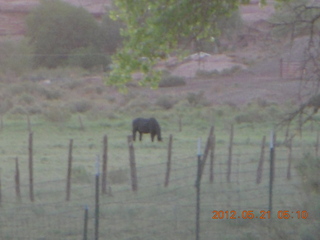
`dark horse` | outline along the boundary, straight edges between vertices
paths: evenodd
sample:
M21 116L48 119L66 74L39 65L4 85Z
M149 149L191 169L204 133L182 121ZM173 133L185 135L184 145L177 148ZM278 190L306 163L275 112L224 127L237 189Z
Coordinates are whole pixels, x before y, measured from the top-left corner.
M133 138L134 142L136 137L136 132L138 131L140 135L139 134L139 139L141 142L142 138L142 134L145 133L150 133L152 142L154 141L154 138L156 134L157 136L158 141L162 141L161 134L161 129L159 124L155 118L146 119L142 118L137 118L132 121L132 126Z

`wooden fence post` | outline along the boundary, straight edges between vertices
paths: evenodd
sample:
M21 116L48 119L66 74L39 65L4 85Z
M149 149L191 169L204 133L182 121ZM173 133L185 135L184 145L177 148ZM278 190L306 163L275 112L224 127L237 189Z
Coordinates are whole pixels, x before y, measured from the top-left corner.
M203 156L201 162L200 174L200 178L202 177L206 161L209 151L211 148L211 138L213 134L214 130L214 128L215 127L211 126L207 140Z
M319 132L317 132L316 140L315 147L315 153L316 157L318 157L319 147Z
M31 131L29 134L29 144L28 148L29 156L29 193L31 202L35 201L34 200L33 182L34 181L33 176L33 134Z
M291 178L291 171L292 155L292 139L291 137L288 143L288 162L287 175L287 179L290 180Z
M96 167L95 184L95 230L94 232L95 238L93 239L98 240L99 238L99 169L100 159L99 154L96 159Z
M18 157L16 157L15 160L15 187L16 196L19 202L21 201L20 183L20 179L19 162Z
M210 158L210 168L209 179L210 183L213 183L214 179L214 161L215 145L215 135L214 133L211 137L211 142L210 140L211 145Z
M170 134L169 138L168 151L167 168L165 179L165 181L164 186L167 187L169 183L170 172L171 168L171 164L172 148L172 134Z
M279 73L281 80L283 77L283 58L280 58L280 64L279 62L280 66L280 75Z
M2 189L1 176L2 169L0 167L0 208L2 205Z
M88 207L86 204L85 208L84 217L84 227L83 236L83 240L87 240L88 224Z
M68 160L67 176L66 191L66 201L69 201L70 199L71 180L72 163L72 155L73 143L73 139L70 139L69 145Z
M197 177L195 186L196 188L196 240L199 240L200 238L200 203L201 199L200 197L201 175L201 169L202 163L200 149L200 140L199 138L198 144L197 165Z
M107 135L104 135L103 140L103 144L102 167L102 185L101 183L102 190L102 194L106 194L107 192L107 162L108 158L107 153Z
M135 158L133 143L133 140L131 135L130 135L127 137L129 149L129 157L130 167L131 177L132 191L136 192L138 190L137 177L136 169Z
M275 143L275 135L273 131L271 132L270 141L270 167L269 184L269 210L271 215L272 209L273 191L274 173L275 165L274 167L274 163L275 157L274 159L275 153L275 147L274 149Z
M228 153L228 160L227 165L228 163L227 176L227 182L230 182L231 174L232 157L233 142L233 138L234 134L233 124L231 124L230 138L229 142Z
M31 126L29 114L27 114L27 126L28 132L31 132Z
M262 176L263 170L264 157L265 147L266 136L263 136L261 145L261 149L259 162L257 170L257 174L256 183L259 184L261 183Z
M3 117L1 115L0 120L0 130L2 130L4 125L3 122Z
M80 126L80 130L83 131L85 130L82 120L81 116L79 115L78 114L78 118Z

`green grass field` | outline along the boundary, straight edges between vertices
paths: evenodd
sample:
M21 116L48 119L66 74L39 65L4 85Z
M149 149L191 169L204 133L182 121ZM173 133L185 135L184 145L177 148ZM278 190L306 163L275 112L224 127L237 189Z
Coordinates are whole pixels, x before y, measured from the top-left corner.
M301 176L295 168L308 152L314 155L314 145L316 138L316 131L306 127L301 138L296 138L293 144L293 156L292 179L286 180L287 164L287 149L281 145L276 149L275 177L273 193L273 209L272 220L260 218L260 210L268 210L269 190L269 152L266 146L262 183L256 185L256 172L259 160L262 136L266 135L268 145L272 121L252 124L235 124L231 183L226 182L230 122L238 112L215 117L214 113L204 108L195 109L184 114L182 131L178 132L178 121L175 110L163 111L146 110L145 116L154 115L161 124L163 141L151 143L149 135L145 135L142 142L134 142L138 181L138 192L131 192L127 137L131 132L131 114L120 113L110 118L91 118L87 115L81 115L85 129L81 131L77 115L73 115L69 121L58 123L49 122L39 115L30 116L34 147L34 187L35 201L30 203L29 196L28 153L28 134L26 117L22 115L18 117L7 116L3 117L3 127L0 133L1 170L1 184L2 202L0 218L0 239L7 240L12 239L82 239L85 206L89 206L89 220L88 239L93 239L94 231L94 216L96 156L102 154L102 140L105 133L108 137L108 183L112 190L112 196L100 195L100 239L195 239L195 204L196 196L195 183L197 167L197 140L201 137L203 149L211 125L215 125L216 144L214 174L214 183L209 183L209 164L205 167L201 185L200 239L318 239L319 219L320 208L315 194L304 192ZM70 139L74 139L71 193L71 200L66 202L66 186L68 147ZM169 186L165 189L164 184L167 158L167 150L169 134L173 134L172 166ZM22 199L20 203L14 194L15 157L19 158ZM297 213L292 214L291 219L278 219L277 213L284 210L292 212L307 210L309 214L307 219L297 219ZM240 218L234 219L212 219L214 210L235 211ZM242 219L241 212L254 210L255 219ZM281 143L285 132L279 131L277 137L277 142Z

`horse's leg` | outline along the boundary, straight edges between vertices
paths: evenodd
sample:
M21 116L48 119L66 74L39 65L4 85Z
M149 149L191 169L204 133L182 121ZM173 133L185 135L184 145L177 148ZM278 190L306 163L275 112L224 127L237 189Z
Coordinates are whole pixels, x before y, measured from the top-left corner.
M155 136L152 132L151 135L151 139L153 143L154 141L154 136Z
M139 134L139 140L142 141L142 134L143 133L139 132L140 136Z

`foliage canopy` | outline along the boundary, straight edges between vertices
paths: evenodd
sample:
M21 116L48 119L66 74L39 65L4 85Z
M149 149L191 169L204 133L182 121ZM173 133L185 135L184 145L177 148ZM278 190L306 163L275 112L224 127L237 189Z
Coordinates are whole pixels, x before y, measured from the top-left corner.
M115 0L116 10L112 12L113 19L119 19L124 22L126 27L122 30L122 34L125 38L123 47L113 58L113 70L110 75L109 82L120 87L131 80L131 72L138 71L144 73L144 78L141 83L150 85L156 87L159 79L159 72L153 69L154 64L160 59L173 52L177 52L178 47L183 48L183 46L179 46L182 39L187 43L194 42L205 39L214 39L219 33L217 22L222 17L229 16L242 4L249 3L251 0L202 0L198 1L190 0L159 0L155 1L141 0ZM265 0L261 0L260 3L265 3Z

